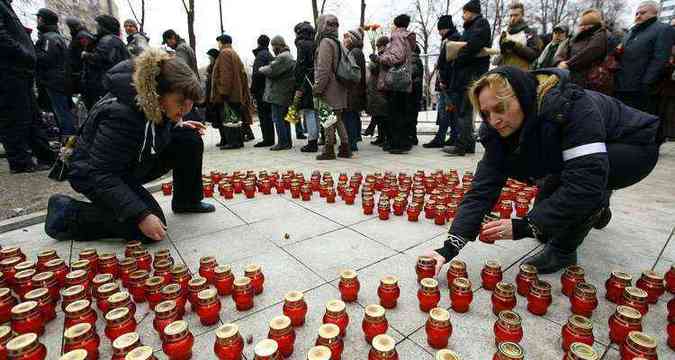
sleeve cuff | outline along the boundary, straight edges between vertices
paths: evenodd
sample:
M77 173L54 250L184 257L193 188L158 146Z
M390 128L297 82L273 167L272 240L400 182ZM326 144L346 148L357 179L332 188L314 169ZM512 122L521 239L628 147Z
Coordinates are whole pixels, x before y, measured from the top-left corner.
M461 249L465 246L468 241L460 236L452 234L448 234L448 238L444 243L444 247L434 250L445 258L447 264L450 260L458 255Z
M526 217L522 219L512 219L512 223L513 237L514 240L519 240L528 237L534 237L533 231Z

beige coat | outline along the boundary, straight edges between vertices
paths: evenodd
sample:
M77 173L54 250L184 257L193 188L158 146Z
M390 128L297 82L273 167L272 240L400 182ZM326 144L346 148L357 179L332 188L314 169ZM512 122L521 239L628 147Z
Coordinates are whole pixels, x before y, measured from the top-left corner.
M337 28L333 29L329 29L328 23L333 22L337 23L337 18L332 15L323 15L318 18L317 35L320 41L316 51L315 58L313 96L321 98L334 110L344 110L347 106L347 90L345 86L336 79L336 72L339 61L339 53L337 40Z

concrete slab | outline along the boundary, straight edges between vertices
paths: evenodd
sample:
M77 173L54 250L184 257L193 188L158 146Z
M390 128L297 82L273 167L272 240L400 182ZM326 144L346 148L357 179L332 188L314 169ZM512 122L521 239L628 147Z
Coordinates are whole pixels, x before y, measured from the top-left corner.
M221 204L213 199L205 199L205 201L216 206L216 211L212 213L202 214L174 214L170 209L170 201L167 203L160 203L162 206L167 219L168 227L168 232L174 242L179 242L202 235L216 232L244 224L244 222Z
M352 225L350 228L397 251L403 251L436 237L447 232L447 227L435 225L432 220L423 219L419 219L419 222L409 222L406 215L402 216L391 215L390 219L382 222L379 218L375 218Z
M70 259L72 241L58 241L51 238L44 233L44 224L37 224L0 234L0 243L1 247L19 246L29 260L35 261L37 254L41 251L47 249L53 249L57 251L57 255L68 262Z

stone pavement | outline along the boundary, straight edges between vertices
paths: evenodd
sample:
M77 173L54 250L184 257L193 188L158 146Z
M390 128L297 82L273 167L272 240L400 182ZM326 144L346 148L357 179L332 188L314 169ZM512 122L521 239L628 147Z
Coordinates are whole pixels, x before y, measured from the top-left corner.
M432 359L435 352L426 343L424 327L427 315L419 311L416 297L417 287L414 269L416 257L424 251L441 245L447 230L426 220L410 224L405 218L393 216L386 222L362 214L359 198L353 207L340 202L329 204L315 194L309 203L293 199L287 195L257 195L249 201L239 194L234 200L208 199L217 209L216 213L201 215L173 215L170 210L170 197L157 196L168 217L169 232L166 240L148 247L151 251L168 247L176 261L186 263L193 272L197 271L200 257L213 254L220 264L231 264L234 274L241 275L246 264L261 263L266 279L264 293L256 297L254 310L237 312L230 297L222 298L221 322L237 322L244 337L252 336L254 344L246 345L245 357L252 360L253 345L267 336L269 319L282 313L283 294L292 290L303 290L310 309L305 327L296 329L295 351L291 359L302 360L315 341L326 301L339 297L337 282L339 271L346 268L356 269L362 285L358 302L347 306L351 321L347 334L343 359L366 360L369 349L363 338L361 324L365 305L378 302L376 291L380 277L390 274L400 277L401 296L398 307L387 311L390 335L396 340L399 357L406 360ZM606 359L620 359L616 346L609 346L607 321L615 306L604 299L604 282L611 270L623 270L638 278L642 270L653 269L663 273L675 262L675 241L670 241L675 223L675 146L671 143L664 146L662 158L653 174L636 186L616 193L612 200L614 219L605 230L592 232L581 248L579 258L586 271L586 279L599 289L600 305L594 314L596 349ZM213 151L214 134L207 135L208 151L203 170L293 170L304 172L307 178L313 170L330 171L336 176L339 171L370 173L383 170L404 171L447 169L473 170L480 154L459 159L445 157L439 151L419 148L404 156L384 154L366 141L353 159L319 163L300 151L298 143L291 152L274 152L250 147L236 151ZM475 293L471 311L465 314L450 313L454 330L448 346L466 359L491 360L495 348L492 328L496 317L491 313L490 293L480 288L479 272L485 260L496 259L502 263L506 281L514 281L519 261L541 247L533 238L515 242L501 242L493 246L477 242L469 244L459 257L467 263ZM517 310L523 317L525 337L522 342L528 359L560 359L563 355L560 346L560 330L570 313L568 300L560 294L559 274L542 276L553 285L554 301L546 317L536 317L527 312L525 299L519 296ZM54 248L65 260L76 260L80 250L86 247L115 252L122 259L124 244L118 240L82 242L57 242L46 237L40 224L0 235L0 246L18 245L32 260L41 249ZM666 294L650 310L643 321L645 332L658 338L659 359L673 359L675 355L666 345L666 303L674 295ZM195 314L188 311L186 318L196 339L193 359L215 359L212 350L217 326L202 327ZM165 359L146 304L141 304L136 315L142 342L155 348L159 359ZM57 319L49 324L41 341L47 345L50 359L56 359L62 343L63 315L59 306ZM441 307L450 307L446 278L439 278L442 291ZM110 343L102 334L101 359L110 359ZM100 319L97 328L102 333L105 324Z

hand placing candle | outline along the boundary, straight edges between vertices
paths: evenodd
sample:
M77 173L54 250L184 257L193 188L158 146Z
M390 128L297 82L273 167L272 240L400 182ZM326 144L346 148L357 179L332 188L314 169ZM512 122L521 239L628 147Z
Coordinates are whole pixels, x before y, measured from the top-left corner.
M494 241L499 240L509 240L513 239L513 234L512 219L501 219L503 220L492 221L485 224L481 233L481 234L485 239Z

